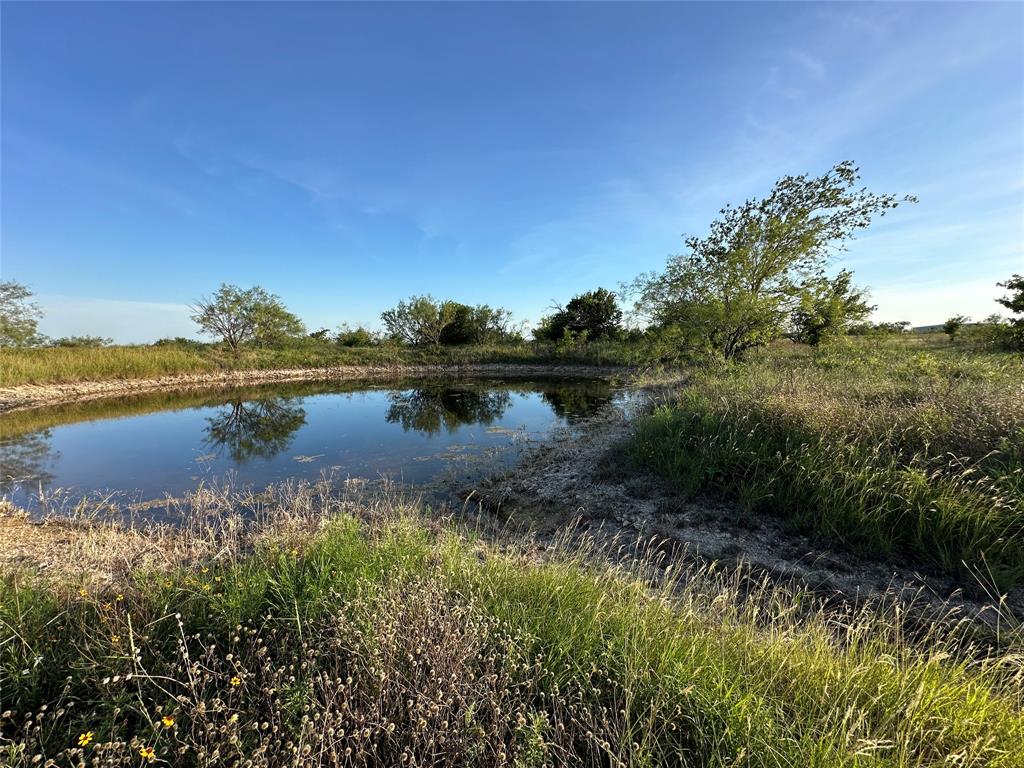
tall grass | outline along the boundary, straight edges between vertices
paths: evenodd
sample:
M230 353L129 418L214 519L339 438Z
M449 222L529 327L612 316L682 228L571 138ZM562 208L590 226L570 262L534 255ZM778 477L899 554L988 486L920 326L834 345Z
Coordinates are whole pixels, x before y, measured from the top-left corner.
M411 365L532 364L541 363L601 365L634 365L642 362L643 356L638 347L624 342L596 342L577 346L534 344L417 348L384 345L361 348L340 347L329 344L308 344L283 349L247 349L237 358L214 346L201 347L153 346L86 348L0 349L0 387L99 380L151 378L179 374L196 374L229 371L367 366L381 367Z
M826 612L809 597L706 568L672 575L641 553L629 564L613 568L587 545L559 549L542 562L528 551L501 550L423 520L414 506L385 497L353 519L350 508L314 486L293 486L290 492L261 498L255 523L240 514L255 498L203 501L196 518L214 520L217 557L182 560L169 571L139 570L106 587L49 584L23 571L6 575L0 599L0 761L10 765L46 764L135 765L157 760L176 765L725 766L1017 766L1024 751L1020 658L970 647L962 626L943 622L908 639L897 606ZM264 521L305 519L311 525L278 529Z
M973 572L1006 587L1024 582L1024 363L1019 356L871 344L842 346L810 353L793 347L767 352L745 364L704 371L693 376L688 387L641 420L627 449L634 462L673 479L686 493L719 492L736 499L750 512L775 514L831 542L869 554L904 555L954 573Z

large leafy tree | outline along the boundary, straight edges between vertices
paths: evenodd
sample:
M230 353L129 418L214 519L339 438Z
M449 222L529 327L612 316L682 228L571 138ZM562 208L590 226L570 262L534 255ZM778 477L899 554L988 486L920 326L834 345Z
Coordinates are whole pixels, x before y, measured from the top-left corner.
M564 307L556 307L553 314L542 319L539 326L534 333L539 339L558 340L568 335L576 336L585 335L585 339L592 340L616 337L621 331L622 311L618 305L615 293L602 288L575 296Z
M0 281L0 346L7 347L33 346L41 341L38 331L38 321L43 312L32 300L33 292L26 286L15 281Z
M794 340L814 346L844 334L852 324L865 320L875 307L867 303L867 292L852 285L853 274L848 270L841 270L837 276L831 279L819 279L805 283L798 302L791 317L791 335Z
M915 198L873 193L858 185L860 169L846 160L819 177L805 175L781 177L767 197L723 208L706 236L686 238L687 252L670 258L663 272L642 275L632 286L638 312L650 318L656 326L678 326L681 341L686 347L713 352L728 359L780 337L809 292L822 285L828 261L861 229L902 202L912 202Z
M456 302L435 300L431 295L414 296L399 302L394 308L384 311L381 316L390 337L406 344L415 345L440 345L445 332L455 321L461 305Z
M454 309L451 323L441 332L440 343L444 345L459 345L497 343L508 340L516 336L511 324L512 312L503 308L493 308L487 305L471 306L455 302L446 302L452 305Z
M191 318L198 324L204 333L221 338L237 357L244 344L253 343L263 346L278 344L304 333L302 322L284 306L279 297L258 286L246 289L223 283L213 296L199 300L192 308Z

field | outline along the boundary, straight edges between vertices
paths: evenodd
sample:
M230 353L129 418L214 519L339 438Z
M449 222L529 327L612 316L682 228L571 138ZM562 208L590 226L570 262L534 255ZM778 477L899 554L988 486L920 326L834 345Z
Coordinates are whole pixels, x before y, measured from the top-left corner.
M710 368L694 373L687 387L668 396L654 412L639 423L627 452L635 465L667 476L686 494L712 493L734 499L748 515L772 514L841 548L873 556L905 558L1003 588L1024 583L1024 359L1018 354L975 351L961 346L893 341L850 343L816 351L791 344L761 353L743 365Z
M839 612L819 606L813 597L707 569L668 571L641 551L620 567L607 566L602 551L576 542L544 557L508 542L503 548L425 518L416 505L389 494L354 506L315 486L292 486L260 500L210 496L194 499L187 533L156 532L163 565L140 565L111 583L64 575L55 586L27 573L6 577L0 597L2 625L0 754L5 764L190 765L478 765L1015 766L1024 746L1019 658L1013 653L971 647L967 630L953 621L907 631L899 608L882 604ZM1015 637L1006 629L1001 641L1012 647Z
M612 342L584 344L578 347L531 343L527 344L457 347L406 347L385 345L370 347L341 347L330 344L308 344L290 348L247 349L237 358L213 345L181 346L139 346L91 348L50 348L30 349L0 348L0 387L120 379L139 379L181 374L196 374L231 371L359 366L462 365L483 363L524 364L552 362L594 365L633 365L642 361L641 351L634 345Z

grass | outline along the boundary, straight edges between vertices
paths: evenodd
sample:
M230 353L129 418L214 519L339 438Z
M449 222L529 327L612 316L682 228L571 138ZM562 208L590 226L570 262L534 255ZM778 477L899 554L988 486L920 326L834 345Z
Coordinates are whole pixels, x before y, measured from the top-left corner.
M748 513L771 513L841 548L872 555L899 556L1005 588L1024 583L1024 359L1020 355L973 351L952 345L876 343L844 344L815 351L789 345L766 351L743 364L698 371L688 384L639 423L626 451L634 464L669 477L687 494L714 493L737 499Z
M87 348L0 349L0 387L121 379L155 378L169 375L214 373L222 371L341 367L346 366L459 365L491 363L504 364L526 364L549 363L597 365L632 365L641 362L642 355L636 347L625 343L605 342L573 347L534 343L515 345L421 348L390 346L348 348L325 344L311 344L281 349L248 349L236 358L213 345L186 348L172 345Z
M612 567L594 546L575 541L540 560L530 550L497 547L425 519L415 504L387 494L366 505L330 495L324 486L292 485L261 497L198 496L182 533L161 529L157 556L104 584L45 579L22 569L7 574L0 595L0 760L6 764L174 765L727 766L1017 766L1024 747L1020 656L971 646L962 625L946 620L908 635L896 604L827 612L809 596L708 569L669 571L640 553L626 566ZM192 540L187 546L165 546L180 536Z

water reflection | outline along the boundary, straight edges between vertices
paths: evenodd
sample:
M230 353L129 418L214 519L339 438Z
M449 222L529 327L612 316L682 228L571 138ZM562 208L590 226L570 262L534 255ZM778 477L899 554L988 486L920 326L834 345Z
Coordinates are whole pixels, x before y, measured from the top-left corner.
M582 418L592 416L614 401L614 391L604 382L580 382L577 386L571 387L558 386L546 388L540 392L545 402L550 405L555 415L571 423L575 422Z
M35 432L18 435L3 435L0 440L0 493L8 493L20 486L40 488L46 488L53 482L54 476L50 469L55 465L59 455L53 451L50 445L51 430L45 429Z
M619 398L606 382L571 380L418 380L380 384L354 381L277 384L226 390L151 393L16 412L0 416L0 494L20 505L30 505L37 490L65 489L84 496L99 491L124 491L145 499L185 493L206 477L218 477L231 473L237 482L261 487L290 478L315 477L327 466L353 476L373 478L392 472L413 483L430 482L446 468L451 456L510 447L522 432L541 433L559 423L573 424ZM494 428L483 431L461 429L471 425Z
M252 401L234 400L221 407L220 411L206 419L207 423L203 445L221 454L226 451L236 463L244 463L254 458L270 459L287 449L291 444L296 431L306 423L306 411L291 398L277 397Z
M390 406L386 415L387 422L400 424L405 431L415 430L427 435L436 435L443 429L450 433L462 425L473 424L490 425L501 418L512 404L511 394L506 390L491 390L466 387L455 387L449 384L440 383L406 391L389 393Z

